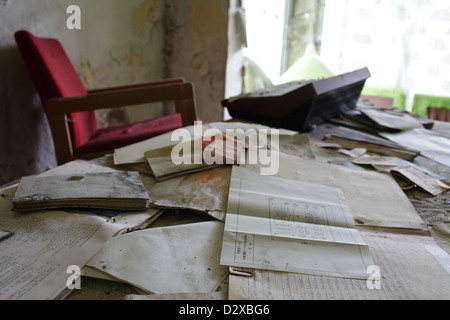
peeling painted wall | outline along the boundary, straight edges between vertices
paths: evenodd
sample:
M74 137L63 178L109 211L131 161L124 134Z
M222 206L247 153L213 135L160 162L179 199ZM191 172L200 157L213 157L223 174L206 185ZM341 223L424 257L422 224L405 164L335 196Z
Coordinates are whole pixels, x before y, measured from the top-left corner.
M183 1L175 0L165 0L165 56L165 77L172 77L181 76L194 83L196 90L197 109L200 117L203 121L214 121L223 120L223 109L220 103L225 95L225 80L228 39L228 0L187 0Z

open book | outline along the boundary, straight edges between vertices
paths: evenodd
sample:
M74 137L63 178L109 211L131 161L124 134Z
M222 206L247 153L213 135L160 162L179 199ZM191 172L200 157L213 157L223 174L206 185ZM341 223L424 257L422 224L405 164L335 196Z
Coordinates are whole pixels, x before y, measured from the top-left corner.
M127 210L143 210L147 208L149 204L149 196L137 172L109 172L105 173L93 173L78 175L65 175L25 177L21 179L17 190L13 199L13 210L20 211L27 211L60 208L87 208L104 209Z

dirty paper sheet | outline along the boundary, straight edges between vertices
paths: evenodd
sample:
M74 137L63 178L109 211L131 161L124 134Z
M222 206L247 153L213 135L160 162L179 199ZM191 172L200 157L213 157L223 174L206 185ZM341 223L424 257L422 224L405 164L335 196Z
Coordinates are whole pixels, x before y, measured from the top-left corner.
M181 293L207 293L214 292L228 273L228 268L219 265L221 241L223 236L223 223L218 221L208 221L167 227L152 228L123 235L111 239L99 253L88 263L89 267L94 268L124 282L131 284L148 293L162 294Z
M28 213L12 212L12 201L17 185L0 191L0 229L9 230L15 234L0 242L0 300L10 299L41 300L57 298L61 292L67 290L67 280L72 274L67 272L68 266L75 266L82 270L85 265L103 246L109 239L118 234L145 227L156 217L160 214L160 210L150 209L134 212L114 212L114 217L82 210L73 209L69 211L39 211ZM48 171L39 176L45 177L63 174L84 174L90 172L118 172L116 170L82 160L76 160Z
M0 191L0 228L13 231L14 235L0 242L0 300L43 300L56 298L67 286L66 281L72 273L67 273L68 266L76 266L80 269L98 252L105 243L125 226L106 222L105 218L94 215L59 211L42 211L24 214L12 211L11 200L15 192L15 187Z
M115 165L127 164L146 163L145 152L152 150L163 148L174 144L171 140L172 132L168 132L152 138L133 144L120 148L115 150L113 157ZM193 137L194 135L194 126L190 126L183 128L190 132Z
M378 171L392 174L394 176L399 176L404 178L420 187L434 196L440 195L450 189L450 186L446 184L442 181L416 166L411 163L390 157L385 158L381 156L366 154L352 159L352 162L356 164L367 164L373 166Z
M175 300L190 300L188 301L196 300L200 301L215 300L227 300L228 295L228 291L222 290L209 293L192 293L158 294L154 294L132 295L127 295L123 300L136 300L140 301L151 300L157 301L166 300L174 301Z
M366 267L372 263L368 249L355 227L341 189L273 177L265 177L242 167L233 167L222 248L221 264L231 266L327 275L356 278L365 277Z
M179 176L180 176L198 171L206 170L212 168L212 166L205 163L195 164L193 160L194 154L190 157L188 162L179 164L174 164L171 156L172 150L175 145L170 145L163 148L155 149L145 152L145 157L151 169L154 176L158 181L162 181ZM192 142L189 142L189 148Z
M0 230L0 241L5 239L13 235L14 234L8 231Z
M419 150L422 156L426 157L448 166L450 165L450 139L447 137L436 132L422 128L416 128L410 130L399 132L401 133L379 133L384 137L402 146Z
M115 165L139 163L145 163L146 161L145 153L151 151L171 146L172 146L178 142L171 141L172 135L173 132L169 132L153 138L127 146L122 148L116 149L113 156ZM269 135L271 128L266 126L252 123L234 122L215 122L202 125L202 127L190 126L182 128L190 134L191 139L200 138L208 130L214 130L225 135L230 129L233 133L233 137L235 137L239 140L243 136L245 136L249 129L256 130L268 130ZM284 129L280 129L277 133L281 136L288 136L296 134L296 132ZM185 143L188 140L184 140Z
M325 138L325 142L337 144L346 149L364 148L369 152L390 156L395 156L410 161L414 159L420 152L420 149L416 150L383 138L370 134L344 127L337 127L333 132L331 136Z
M320 184L328 186L341 188L356 224L371 226L401 228L423 229L425 226L422 220L415 210L410 201L391 176L377 172L373 172L357 169L352 169L337 165L293 157L280 152L280 168L278 174L279 177L289 179ZM258 167L254 165L248 165L247 167L252 170L259 171Z
M360 106L359 109L361 112L374 121L378 126L387 128L392 129L402 130L406 130L414 128L423 128L422 124L418 120L408 113L398 109L394 108L386 109L388 108L370 107Z
M224 135L207 139L200 139L197 141L189 141L180 143L177 145L170 145L166 147L145 152L145 156L154 176L158 181L162 181L187 174L210 169L220 166L234 164L245 159L246 147L245 143L233 140ZM196 151L194 145L196 143L202 145L201 149ZM172 158L173 151L178 158L176 164Z
M422 235L400 234L360 228L361 234L367 243L373 256L374 265L369 267L365 280L319 276L262 270L247 269L253 276L247 277L230 274L229 283L229 299L234 300L360 300L368 299L373 300L394 300L439 299L448 300L450 296L450 256L438 246L431 237Z
M225 221L225 217L231 171L231 166L224 166L216 168L198 172L156 183L152 188L148 190L152 207L163 208L192 209L196 211L203 212L221 221Z

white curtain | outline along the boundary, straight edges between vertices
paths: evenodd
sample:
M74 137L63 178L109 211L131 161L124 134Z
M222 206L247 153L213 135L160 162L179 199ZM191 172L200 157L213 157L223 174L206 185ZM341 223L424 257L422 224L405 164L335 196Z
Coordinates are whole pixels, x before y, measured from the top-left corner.
M367 66L373 76L367 82L367 86L384 87L395 87L403 89L407 99L406 106L408 110L411 106L412 98L415 93L445 96L450 96L450 0L327 0L326 5L322 40L321 59L336 73L348 72L359 68Z

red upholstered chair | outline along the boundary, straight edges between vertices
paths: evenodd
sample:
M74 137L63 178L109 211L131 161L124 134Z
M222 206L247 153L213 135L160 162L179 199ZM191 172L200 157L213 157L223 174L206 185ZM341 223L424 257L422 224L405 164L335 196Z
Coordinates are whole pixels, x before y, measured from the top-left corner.
M137 85L87 91L80 79L59 41L55 39L39 38L27 31L22 30L15 33L16 42L44 107L52 132L58 164L62 164L77 158L90 158L110 152L117 148L147 139L183 126L192 125L197 118L193 83L186 83L183 79L174 79ZM114 126L107 128L97 129L95 110L128 106L174 100L178 112L167 116Z

